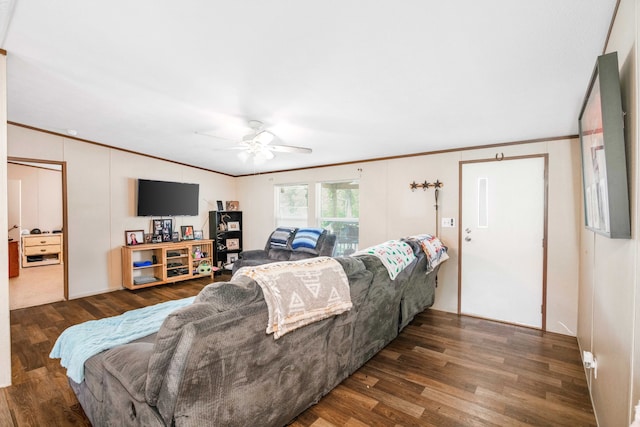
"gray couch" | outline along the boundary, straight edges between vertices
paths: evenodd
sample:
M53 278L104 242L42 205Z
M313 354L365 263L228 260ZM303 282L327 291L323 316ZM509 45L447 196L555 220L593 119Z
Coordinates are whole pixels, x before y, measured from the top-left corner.
M373 256L338 258L348 277L353 308L349 311L290 332L277 340L265 333L267 310L261 288L252 280L244 276L209 285L202 290L193 304L175 311L166 319L158 333L95 355L85 363L85 379L79 384L69 380L85 412L94 426L212 426L281 426L289 422L349 376L398 335L400 329L433 301L437 269L426 275L424 255L418 252L418 258L392 281L382 263Z
M239 259L235 261L232 270L234 274L239 268L247 266L255 266L273 262L286 261L293 261L308 258L322 256L333 256L337 236L327 232L323 233L318 240L316 248L312 249L303 248L299 249L293 249L291 243L295 236L294 231L284 247L275 247L271 245L271 236L267 241L264 249L249 250L239 253Z

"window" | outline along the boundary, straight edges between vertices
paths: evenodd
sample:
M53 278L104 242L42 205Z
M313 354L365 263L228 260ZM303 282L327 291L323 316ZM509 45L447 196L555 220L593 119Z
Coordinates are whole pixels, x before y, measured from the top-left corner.
M350 255L358 249L359 235L359 183L356 181L349 181L345 182L326 182L318 184L319 190L319 201L318 205L319 209L319 226L326 229L337 236L336 248L334 254L336 256Z
M308 184L295 184L293 185L279 185L275 186L276 205L276 227L280 226L297 227L304 227L308 226Z

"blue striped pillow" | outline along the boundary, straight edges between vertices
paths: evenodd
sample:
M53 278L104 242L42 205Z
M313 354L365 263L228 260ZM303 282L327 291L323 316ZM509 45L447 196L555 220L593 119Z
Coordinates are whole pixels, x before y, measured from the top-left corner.
M324 232L324 230L320 228L300 228L296 233L291 245L294 250L311 250L315 251L320 237Z

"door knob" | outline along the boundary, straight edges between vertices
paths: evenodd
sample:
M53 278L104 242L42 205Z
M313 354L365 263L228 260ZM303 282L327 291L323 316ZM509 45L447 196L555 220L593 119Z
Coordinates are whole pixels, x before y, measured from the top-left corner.
M466 233L470 233L471 231L471 229L470 228L466 228L465 231Z
M470 242L472 239L468 236L466 236L465 239L466 242Z

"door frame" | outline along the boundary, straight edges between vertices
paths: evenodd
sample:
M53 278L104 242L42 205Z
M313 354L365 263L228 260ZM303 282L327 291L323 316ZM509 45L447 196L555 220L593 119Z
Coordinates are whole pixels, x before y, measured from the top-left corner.
M16 162L37 163L57 165L61 166L62 196L62 217L64 238L62 239L63 243L63 285L64 299L69 300L68 279L68 266L69 262L68 251L68 223L67 218L68 214L67 205L67 168L66 161L60 161L40 159L16 157L7 156L7 163Z
M459 184L458 235L458 304L457 313L461 316L462 290L462 263L463 253L462 236L463 232L462 228L463 196L463 165L473 163L482 163L506 161L536 158L544 158L544 174L543 231L542 285L541 330L546 332L547 302L547 259L548 237L548 153L505 157L503 153L498 153L494 158L469 160L459 161Z

